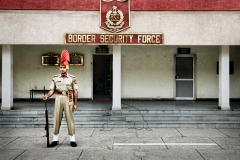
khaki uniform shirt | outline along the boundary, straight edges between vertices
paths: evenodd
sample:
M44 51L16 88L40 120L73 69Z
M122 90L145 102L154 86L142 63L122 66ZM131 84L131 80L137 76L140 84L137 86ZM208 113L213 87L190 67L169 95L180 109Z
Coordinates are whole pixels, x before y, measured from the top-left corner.
M73 75L67 74L65 78L62 77L61 74L57 74L59 75L54 75L51 83L50 88L51 89L59 91L77 90L78 89L76 77Z

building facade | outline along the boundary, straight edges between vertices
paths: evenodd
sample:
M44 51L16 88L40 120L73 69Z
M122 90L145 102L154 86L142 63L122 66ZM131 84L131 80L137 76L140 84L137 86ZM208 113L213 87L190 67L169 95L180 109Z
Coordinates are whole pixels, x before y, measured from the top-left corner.
M29 89L43 89L43 86L49 87L53 75L58 74L58 66L42 65L42 55L59 55L63 49L67 49L72 55L83 55L83 65L72 65L69 72L77 77L79 88L79 98L84 99L94 100L94 96L102 95L112 97L112 110L121 110L121 99L193 100L204 99L217 99L222 110L230 110L230 99L240 99L240 2L234 0L194 1L183 0L183 1L154 0L150 2L146 0L135 1L131 0L71 0L63 2L42 0L37 2L32 0L23 1L19 0L12 0L0 4L0 18L2 23L0 27L1 79L1 86L2 110L8 110L12 108L14 99L29 99ZM106 16L101 12L106 8L109 15L114 13L113 6L127 5L130 9L116 10L118 16L116 21L120 23L118 27L104 26ZM67 34L78 35L85 35L85 39L81 38L75 39L76 43L69 43ZM94 36L110 35L103 40L97 41ZM130 35L139 36L136 42L130 43ZM42 94L33 93L35 98L41 98ZM121 38L110 39L114 35L121 35ZM157 40L157 35L161 35L161 42ZM129 42L124 41L123 37L128 37ZM108 8L102 5L108 3ZM94 38L87 39L87 35ZM109 23L113 22L109 17Z

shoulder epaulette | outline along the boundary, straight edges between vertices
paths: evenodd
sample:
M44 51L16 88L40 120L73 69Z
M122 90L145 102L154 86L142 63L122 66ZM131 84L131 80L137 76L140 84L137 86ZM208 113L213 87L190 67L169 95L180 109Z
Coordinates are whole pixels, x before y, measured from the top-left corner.
M75 78L75 76L70 74L69 75L70 77Z
M61 76L60 75L59 73L58 75L54 75L53 78Z

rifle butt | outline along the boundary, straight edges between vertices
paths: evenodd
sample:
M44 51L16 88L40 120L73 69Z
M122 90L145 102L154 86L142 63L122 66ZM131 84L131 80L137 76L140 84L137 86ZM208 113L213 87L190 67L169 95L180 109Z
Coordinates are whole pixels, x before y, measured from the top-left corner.
M45 129L46 130L47 144L47 148L49 148L49 142L50 144L49 139L49 127L48 114L48 110L45 110L46 126Z

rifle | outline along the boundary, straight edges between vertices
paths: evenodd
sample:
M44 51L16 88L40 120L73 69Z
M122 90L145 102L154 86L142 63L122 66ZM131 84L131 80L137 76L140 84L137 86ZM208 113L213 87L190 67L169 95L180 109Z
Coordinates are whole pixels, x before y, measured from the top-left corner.
M48 116L48 112L46 100L44 100L45 104L45 115L46 123L45 127L47 140L47 148L49 148L49 125ZM45 95L45 85L44 87L44 97Z

